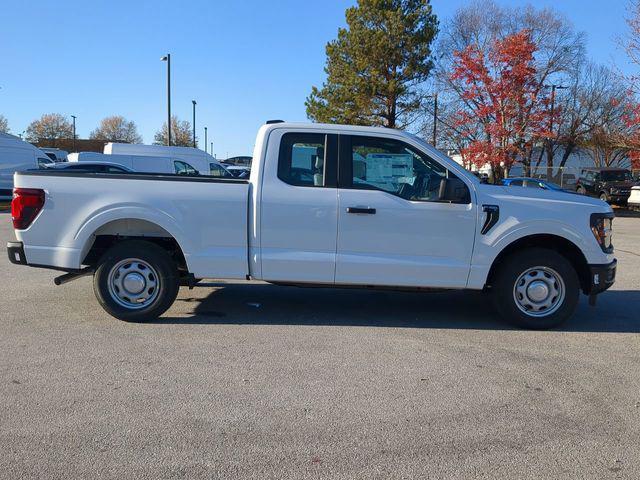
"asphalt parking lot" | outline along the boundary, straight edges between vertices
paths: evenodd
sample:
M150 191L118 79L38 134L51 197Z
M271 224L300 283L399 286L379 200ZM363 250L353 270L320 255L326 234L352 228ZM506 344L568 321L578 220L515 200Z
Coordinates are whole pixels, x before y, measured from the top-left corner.
M0 258L0 478L232 478L255 479L323 478L640 478L640 219L624 215L614 223L619 270L617 283L590 309L584 296L572 321L560 330L541 332L515 330L498 320L482 294L452 293L424 294L293 288L254 284L220 282L190 291L183 288L175 305L155 324L126 324L110 317L97 305L89 277L56 288L52 282L55 272L11 265L3 252ZM0 246L12 237L9 214L0 212Z

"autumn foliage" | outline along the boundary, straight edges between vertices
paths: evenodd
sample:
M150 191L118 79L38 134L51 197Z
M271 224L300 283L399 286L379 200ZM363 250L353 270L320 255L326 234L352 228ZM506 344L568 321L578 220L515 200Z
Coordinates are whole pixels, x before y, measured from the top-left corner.
M455 127L471 141L460 151L464 160L479 167L488 163L491 167L495 178L503 177L516 160L526 155L534 143L550 136L551 114L549 93L538 82L534 59L536 47L527 29L495 41L487 55L480 48L472 46L455 53L454 69L450 77L466 86L462 96L465 108L457 112Z

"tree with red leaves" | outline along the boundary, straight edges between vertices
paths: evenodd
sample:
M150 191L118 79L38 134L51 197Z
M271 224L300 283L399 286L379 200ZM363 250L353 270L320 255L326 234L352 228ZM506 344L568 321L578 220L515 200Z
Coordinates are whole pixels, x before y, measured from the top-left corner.
M503 178L516 160L523 157L533 144L551 136L550 128L552 123L549 95L538 82L534 58L537 49L528 30L523 30L494 41L487 55L478 47L473 45L454 53L454 68L451 76L452 80L461 81L465 88L462 97L465 108L456 113L456 128L471 140L461 151L463 159L479 167L489 163L495 181Z

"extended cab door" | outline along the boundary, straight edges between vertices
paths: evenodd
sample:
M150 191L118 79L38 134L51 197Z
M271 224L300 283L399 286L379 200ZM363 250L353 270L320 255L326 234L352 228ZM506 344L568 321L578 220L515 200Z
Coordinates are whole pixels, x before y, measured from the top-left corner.
M336 268L336 284L378 285L425 287L466 287L474 241L476 221L476 207L471 201L471 195L458 203L438 201L442 178L455 178L454 174L426 154L398 139L352 135L340 135L340 165L338 199L338 234Z
M333 284L335 272L337 221L337 135L302 131L275 130L270 134L264 172L262 178L260 227L261 279L269 281L277 281Z

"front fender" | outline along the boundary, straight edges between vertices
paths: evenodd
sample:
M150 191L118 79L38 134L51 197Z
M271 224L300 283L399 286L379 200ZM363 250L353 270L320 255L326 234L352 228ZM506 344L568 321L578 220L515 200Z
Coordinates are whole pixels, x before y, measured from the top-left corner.
M485 235L479 235L477 241L473 256L467 288L480 289L484 287L491 267L500 253L511 244L526 237L537 235L551 235L559 237L572 243L583 253L588 263L606 263L610 260L607 255L602 252L587 225L582 229L558 220L532 220L524 222L508 217Z

